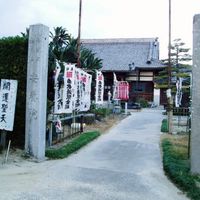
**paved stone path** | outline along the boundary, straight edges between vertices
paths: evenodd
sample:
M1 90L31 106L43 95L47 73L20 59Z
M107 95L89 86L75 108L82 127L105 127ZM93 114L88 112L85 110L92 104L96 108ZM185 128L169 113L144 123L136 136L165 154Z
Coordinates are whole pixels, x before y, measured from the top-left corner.
M28 163L28 165L19 167L13 171L5 168L0 170L0 199L5 200L68 200L185 200L187 199L165 176L163 172L160 148L159 149L160 127L162 117L161 110L144 110L141 112L135 112L130 116L119 123L107 133L88 145L78 152L63 160L51 161L47 161L39 164L33 163Z

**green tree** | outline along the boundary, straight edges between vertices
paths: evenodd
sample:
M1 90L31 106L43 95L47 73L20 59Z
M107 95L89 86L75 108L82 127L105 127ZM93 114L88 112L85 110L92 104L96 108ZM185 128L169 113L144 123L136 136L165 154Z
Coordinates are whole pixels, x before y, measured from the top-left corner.
M83 47L82 49L81 47L81 57L80 59L82 68L84 68L92 70L98 69L102 68L102 59L97 58L95 53L94 53L90 50Z
M71 36L68 34L66 29L62 27L56 27L55 29L54 27L54 32L50 32L50 38L51 40L49 44L49 71L54 70L55 66L55 61L57 60L63 62L64 57L65 53L65 49L68 47L70 38Z
M78 56L77 51L78 46L77 43L77 39L76 39L66 32L68 31L62 27L55 27L53 34L51 31L50 35L51 41L49 47L50 45L49 52L49 58L50 70L51 68L52 70L55 65L55 60L62 62L76 63L77 61ZM95 53L83 47L81 47L80 57L81 67L87 69L93 70L96 69L100 69L102 66L102 60L96 57Z
M177 78L181 77L184 81L183 84L189 86L190 82L190 80L191 66L189 62L192 60L192 57L189 52L191 50L190 49L185 47L185 43L179 38L178 39L174 39L171 46L171 81L172 91L175 91L175 85ZM166 66L163 71L161 71L155 80L158 88L167 88L168 86L168 66L169 62L168 59L164 59L163 62Z

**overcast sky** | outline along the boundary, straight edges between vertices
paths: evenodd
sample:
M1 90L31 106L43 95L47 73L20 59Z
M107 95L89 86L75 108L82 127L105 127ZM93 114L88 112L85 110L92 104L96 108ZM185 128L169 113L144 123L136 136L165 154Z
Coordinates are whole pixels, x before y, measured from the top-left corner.
M167 57L168 35L168 0L83 0L82 21L82 38L130 38L153 37L158 37L160 44L160 52L161 58ZM50 27L51 31L55 26L63 26L75 37L77 37L78 27L78 12L79 0L0 0L0 26L0 37L20 35L21 32L25 32L26 27L29 27L29 24L42 23ZM192 23L194 14L200 13L200 0L172 0L172 39L181 37L188 47L192 48Z

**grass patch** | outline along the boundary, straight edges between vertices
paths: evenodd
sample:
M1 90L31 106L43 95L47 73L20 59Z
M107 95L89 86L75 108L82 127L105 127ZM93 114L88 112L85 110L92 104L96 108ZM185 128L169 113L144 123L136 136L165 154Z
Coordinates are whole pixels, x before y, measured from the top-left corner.
M183 137L177 138L179 137L173 138L175 137L171 136L168 138L164 138L162 141L163 157L163 161L164 169L169 178L179 187L182 191L187 193L187 196L193 200L199 200L200 198L200 177L195 175L190 174L190 168L189 161L187 155L187 139L183 139Z
M46 150L46 156L52 159L60 159L65 158L71 154L72 153L78 150L82 147L89 143L91 141L98 137L101 134L97 131L93 131L91 132L86 132L80 135L69 143L62 147L58 149L50 149Z
M161 132L163 132L167 133L168 131L168 124L167 119L163 119L162 121L161 128Z

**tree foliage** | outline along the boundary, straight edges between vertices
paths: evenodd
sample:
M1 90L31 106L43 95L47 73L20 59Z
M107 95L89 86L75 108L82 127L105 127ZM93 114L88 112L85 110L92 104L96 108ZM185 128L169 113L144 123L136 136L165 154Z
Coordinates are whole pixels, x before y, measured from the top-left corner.
M77 63L78 56L77 52L78 50L78 46L77 39L76 39L69 34L68 34L66 29L62 27L56 27L53 32L50 33L51 42L50 43L49 54L50 64L50 68L52 68L53 64L55 67L55 60L57 60L61 62L72 63ZM82 68L94 70L95 69L100 69L102 66L102 60L96 57L95 53L94 53L90 50L83 47L81 47L80 58L81 66Z
M190 49L185 47L185 43L179 38L174 40L173 41L171 47L171 80L172 90L175 90L175 85L177 78L183 78L183 84L188 86L190 83L190 79L191 65L188 63L191 61L192 57L189 52L191 50ZM167 88L168 82L168 69L169 61L168 59L164 59L163 62L166 66L164 70L158 73L160 74L156 77L157 88Z
M186 48L185 45L185 44L179 37L178 39L174 39L172 44L171 47L171 64L174 66L178 67L184 63L185 62L191 61L192 58L190 54L189 55L190 48Z

